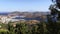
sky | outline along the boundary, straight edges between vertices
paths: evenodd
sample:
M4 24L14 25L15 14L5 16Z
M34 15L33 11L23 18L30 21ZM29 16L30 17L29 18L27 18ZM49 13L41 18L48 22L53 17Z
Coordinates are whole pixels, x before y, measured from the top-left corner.
M50 1L52 0L0 0L0 12L4 12L5 11L9 12L16 11L48 11L48 9L52 2Z

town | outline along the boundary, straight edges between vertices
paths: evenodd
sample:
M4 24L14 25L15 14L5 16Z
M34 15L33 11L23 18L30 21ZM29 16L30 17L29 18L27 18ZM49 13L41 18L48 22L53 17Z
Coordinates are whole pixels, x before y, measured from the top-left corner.
M16 11L14 12L4 13L0 13L0 22L5 23L7 23L11 21L12 22L20 21L24 21L25 19L25 21L34 20L41 21L43 15L45 17L49 14L51 13L49 12L22 12Z

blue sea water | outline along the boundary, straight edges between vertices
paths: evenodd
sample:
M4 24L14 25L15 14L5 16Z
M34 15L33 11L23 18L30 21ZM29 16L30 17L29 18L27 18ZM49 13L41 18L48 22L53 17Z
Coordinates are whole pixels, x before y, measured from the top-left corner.
M8 15L10 13L8 12L0 12L0 15Z
M14 18L12 19L19 19L30 20L39 20L40 22L41 18L35 17L37 18L31 18L23 17L25 18L19 17Z

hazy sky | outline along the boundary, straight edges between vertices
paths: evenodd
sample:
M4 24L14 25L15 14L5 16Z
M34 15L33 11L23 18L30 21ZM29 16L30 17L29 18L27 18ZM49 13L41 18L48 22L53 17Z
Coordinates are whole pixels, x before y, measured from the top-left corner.
M0 0L0 11L4 11L2 12L7 11L48 11L48 9L51 3L51 0Z

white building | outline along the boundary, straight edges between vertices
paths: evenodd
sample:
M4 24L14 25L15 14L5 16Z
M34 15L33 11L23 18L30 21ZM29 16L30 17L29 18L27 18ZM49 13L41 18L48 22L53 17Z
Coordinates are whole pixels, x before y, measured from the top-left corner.
M8 23L11 19L4 16L3 18L2 16L0 21L3 23Z

